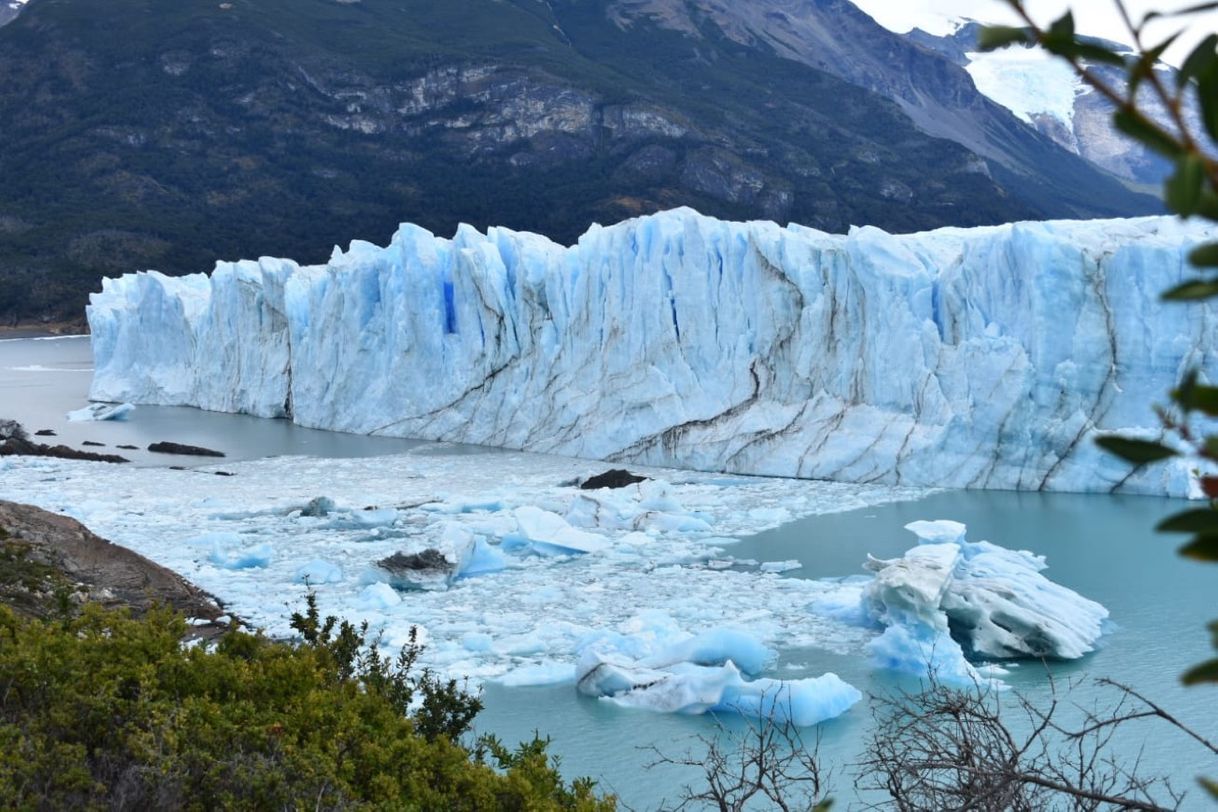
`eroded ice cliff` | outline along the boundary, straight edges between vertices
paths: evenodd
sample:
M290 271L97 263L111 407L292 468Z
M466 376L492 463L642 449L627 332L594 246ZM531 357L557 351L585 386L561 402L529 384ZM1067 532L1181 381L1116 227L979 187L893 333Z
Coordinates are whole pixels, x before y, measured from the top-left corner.
M727 223L683 209L588 231L573 248L530 234L463 227L451 241L406 224L385 249L359 241L323 266L302 267L281 258L218 264L213 275L170 278L151 271L106 281L88 309L95 357L93 399L183 405L290 419L311 427L482 444L597 458L745 473L941 486L1186 494L1191 484L1184 465L1137 473L1093 447L1096 430L1155 431L1152 409L1190 363L1218 379L1218 314L1213 306L1162 305L1156 294L1189 274L1184 255L1214 230L1169 219L1036 223L896 236L868 227L841 236L769 223Z

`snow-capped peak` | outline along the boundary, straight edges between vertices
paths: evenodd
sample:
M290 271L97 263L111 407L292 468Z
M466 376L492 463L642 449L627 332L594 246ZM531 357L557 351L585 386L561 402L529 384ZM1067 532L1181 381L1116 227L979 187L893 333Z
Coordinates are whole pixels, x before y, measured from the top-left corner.
M903 34L919 29L934 36L949 37L955 34L961 28L974 20L968 17L925 8L918 3L896 2L892 0L853 0L854 4L882 26L895 33Z

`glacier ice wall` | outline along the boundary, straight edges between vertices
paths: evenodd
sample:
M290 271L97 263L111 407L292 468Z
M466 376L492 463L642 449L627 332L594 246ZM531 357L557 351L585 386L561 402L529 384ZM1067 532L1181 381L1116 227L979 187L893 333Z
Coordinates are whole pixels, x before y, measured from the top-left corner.
M746 473L909 485L1187 494L1191 486L1185 466L1163 466L1131 476L1123 464L1099 453L1090 440L1096 431L1155 432L1152 409L1190 363L1218 380L1216 307L1163 305L1156 294L1187 276L1186 251L1215 231L1170 219L1029 223L894 236L869 226L836 236L797 226L723 222L683 209L589 230L574 247L562 247L538 235L462 226L451 241L404 224L385 248L358 241L323 265L303 267L282 258L218 264L213 274L171 278L152 271L106 280L88 309L95 359L92 398L287 417L309 427L491 445L599 459Z

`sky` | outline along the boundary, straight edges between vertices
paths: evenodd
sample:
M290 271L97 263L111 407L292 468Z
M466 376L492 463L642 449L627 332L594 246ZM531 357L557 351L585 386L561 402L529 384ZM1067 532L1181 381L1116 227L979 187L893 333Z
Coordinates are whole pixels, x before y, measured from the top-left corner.
M886 27L901 33L917 26L928 30L931 25L939 29L930 33L947 33L946 21L960 16L993 23L1010 23L1018 21L1004 0L853 0L857 5ZM1037 21L1046 24L1057 18L1068 8L1073 9L1078 31L1127 43L1130 39L1112 0L1026 0L1026 5ZM1168 61L1178 64L1188 53L1191 46L1208 34L1218 31L1218 11L1192 17L1186 34L1168 56ZM1127 0L1127 5L1137 19L1148 10L1168 11L1194 5L1199 0ZM1171 33L1165 25L1153 30L1161 36Z

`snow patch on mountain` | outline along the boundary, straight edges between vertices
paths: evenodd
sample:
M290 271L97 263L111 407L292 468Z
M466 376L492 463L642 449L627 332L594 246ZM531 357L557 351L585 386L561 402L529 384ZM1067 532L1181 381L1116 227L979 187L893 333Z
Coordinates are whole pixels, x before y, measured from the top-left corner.
M980 92L1010 110L1023 121L1033 125L1037 116L1049 116L1059 122L1068 132L1072 132L1076 97L1083 91L1083 83L1075 74L1070 65L1038 48L1012 47L994 52L971 52L967 54L969 62L966 68Z
M920 7L915 3L894 2L890 0L853 0L853 4L869 15L882 26L895 33L903 34L918 29L935 36L949 37L972 20L962 16L932 11Z

